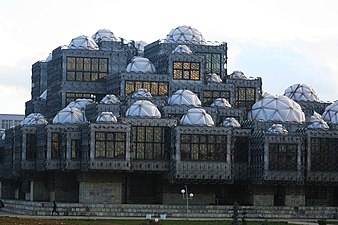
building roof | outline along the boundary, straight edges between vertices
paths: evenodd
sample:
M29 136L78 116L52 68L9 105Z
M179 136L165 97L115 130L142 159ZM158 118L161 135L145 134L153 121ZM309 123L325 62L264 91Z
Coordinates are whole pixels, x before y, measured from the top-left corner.
M201 102L197 95L189 90L177 90L168 100L168 104L171 105L180 105L197 106L201 106Z
M125 114L128 117L144 117L157 118L161 118L161 114L157 107L152 102L145 100L138 100L129 107Z
M179 26L171 30L169 34L166 36L165 41L166 43L170 43L195 44L206 44L206 42L204 38L201 33L197 29L193 28L190 26L182 25L184 26Z
M204 126L214 126L214 122L212 118L204 109L200 108L193 108L188 110L187 114L183 115L180 121L181 124L184 125L190 125L195 126L193 125Z
M318 102L320 100L318 95L316 91L311 87L305 84L294 84L286 89L284 93L284 95L294 100L299 101L316 101Z

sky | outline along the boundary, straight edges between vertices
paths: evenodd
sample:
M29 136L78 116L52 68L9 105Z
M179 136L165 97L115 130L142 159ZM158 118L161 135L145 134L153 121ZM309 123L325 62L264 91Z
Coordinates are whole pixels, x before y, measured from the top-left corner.
M45 60L51 51L61 45L68 45L73 38L82 35L92 36L97 30L104 28L111 30L116 37L121 37L128 40L151 42L164 38L172 29L182 25L188 25L199 30L207 41L228 42L228 61L227 68L229 73L235 70L240 70L248 77L261 77L263 81L263 91L271 94L282 95L287 88L294 84L306 84L310 86L318 93L321 100L325 102L332 102L338 99L338 17L336 0L232 0L185 1L179 0L162 1L158 0L132 0L126 1L94 0L0 0L0 41L1 45L0 56L0 114L25 114L25 102L30 100L31 80L31 68L34 63L41 60Z

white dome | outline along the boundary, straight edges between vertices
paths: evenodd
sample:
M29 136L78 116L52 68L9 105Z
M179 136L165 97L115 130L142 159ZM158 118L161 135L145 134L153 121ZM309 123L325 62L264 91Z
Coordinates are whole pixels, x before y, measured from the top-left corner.
M197 95L189 90L177 90L168 100L168 104L171 105L186 105L191 106L189 105L196 106L201 106L201 102Z
M189 26L187 26L183 25L185 26L180 26L176 28L171 30L170 32L166 37L165 42L168 43L183 43L202 44L206 44L206 42L204 38L200 32L196 29Z
M335 101L335 102L326 107L324 113L322 114L322 118L326 121L330 122L334 124L338 124L338 114L337 116L338 110L338 101Z
M234 71L232 72L234 73L230 74L230 78L235 79L247 79L247 78L242 71Z
M105 104L115 104L120 103L120 101L115 95L111 94L107 94L100 102L100 103Z
M140 56L143 56L144 54L144 48L147 44L146 42L142 41L136 41L134 45L138 52L139 57Z
M93 40L97 43L101 42L102 41L115 41L117 40L113 33L113 32L108 29L101 29L97 31L92 37Z
M209 126L214 126L214 122L212 118L204 109L200 108L194 108L188 110L187 114L183 115L180 121L181 124L186 125L190 125Z
M38 97L42 100L47 100L47 93L48 93L47 89Z
M81 35L71 40L70 44L68 46L69 49L80 49L95 50L99 50L99 48L95 42L92 38L84 35Z
M229 102L224 98L219 98L215 99L213 103L212 102L211 107L226 108L231 108L231 106Z
M305 84L294 84L285 90L284 95L294 100L299 101L319 101L319 97L315 90L309 86Z
M269 128L267 132L267 133L276 134L287 135L288 133L288 132L284 126L280 124L273 124L272 127Z
M171 52L174 53L182 53L191 54L192 52L190 48L188 46L184 45L179 45Z
M229 118L225 118L222 124L225 127L231 127L240 128L241 126L239 122L234 118L232 117L227 117Z
M321 129L325 130L329 129L329 127L327 123L323 120L321 115L316 112L314 112L314 113L311 117L310 122L311 122L308 126L309 129Z
M69 103L67 107L73 107L83 111L84 110L85 110L86 105L93 103L93 100L91 99L77 99L74 101Z
M137 101L130 106L126 112L125 116L136 117L144 117L157 118L161 118L161 114L156 106L152 102L145 100L140 100L138 101Z
M249 113L248 118L256 120L269 121L292 122L301 123L305 122L305 115L301 108L299 104L289 98L285 96L279 96L267 95L262 99L254 104L251 111Z
M146 90L148 89L146 89L141 88L137 90L133 93L132 98L152 98L152 97L151 93Z
M74 107L70 107L68 106L57 113L53 120L53 124L59 124L57 123L66 124L75 124L82 123L87 121L85 116L83 112L79 109Z
M149 60L149 59L141 57L134 57L128 65L127 64L126 72L134 72L151 73L155 73L156 71L155 67L154 66Z
M210 73L212 74L207 74L206 77L206 81L209 83L213 82L217 83L221 83L222 81L222 80L219 75L215 73Z
M28 115L23 119L25 120L21 121L20 125L23 126L37 125L44 124L48 124L48 123L43 114L39 113L32 113Z
M117 122L117 119L115 115L111 112L103 112L97 117L96 122Z

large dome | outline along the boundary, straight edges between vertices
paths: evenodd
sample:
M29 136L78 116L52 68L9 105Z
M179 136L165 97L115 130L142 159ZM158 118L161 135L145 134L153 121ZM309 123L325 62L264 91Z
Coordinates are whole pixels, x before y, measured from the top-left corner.
M192 26L187 26L183 25L185 26L180 26L176 28L171 30L170 32L166 37L165 42L168 43L183 43L202 44L206 44L206 42L204 38L201 33L197 29L190 27Z
M285 90L284 95L294 100L299 101L319 101L319 97L315 90L311 87L305 84L294 84Z
M305 115L301 108L299 104L289 98L285 96L278 96L268 95L253 105L251 110L248 115L249 119L268 121L291 122L301 123L305 122Z
M68 46L69 49L78 49L95 50L99 50L99 48L95 42L92 38L84 35L81 35L71 40L70 44Z
M134 57L128 65L127 64L126 72L134 72L151 73L155 73L156 71L155 67L154 66L149 60L149 59L141 57Z
M177 90L168 100L168 104L171 105L176 105L201 106L201 102L197 95L189 90Z
M97 31L92 37L93 40L97 43L101 42L102 41L115 41L117 40L113 33L113 32L108 29L101 29Z
M194 108L188 110L187 114L183 115L180 121L181 124L185 125L189 125L208 126L214 126L214 122L212 118L204 109L200 108Z
M338 101L335 101L335 102L326 107L324 113L322 114L322 118L326 121L330 122L334 124L338 124Z
M161 114L156 106L152 102L145 100L139 100L132 104L128 109L125 115L128 117L144 117L157 118L161 118Z
M79 109L74 107L70 107L68 106L57 113L53 120L53 124L59 124L57 123L64 124L77 124L86 122L87 120L83 112Z

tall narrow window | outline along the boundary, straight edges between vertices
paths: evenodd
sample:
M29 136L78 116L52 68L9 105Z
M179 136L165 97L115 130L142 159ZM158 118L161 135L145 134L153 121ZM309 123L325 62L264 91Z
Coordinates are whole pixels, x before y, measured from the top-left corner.
M81 157L80 153L82 152L80 150L81 146L81 140L71 140L71 158L74 159L80 159Z
M221 70L221 54L217 53L198 53L196 54L204 56L205 60L205 64L206 68L205 69L206 74L213 73L219 74L220 76Z
M36 136L35 134L27 134L26 137L26 160L34 160L36 157L36 146L37 141Z
M61 144L60 133L53 132L51 135L52 136L51 145L51 159L58 159L60 156Z

